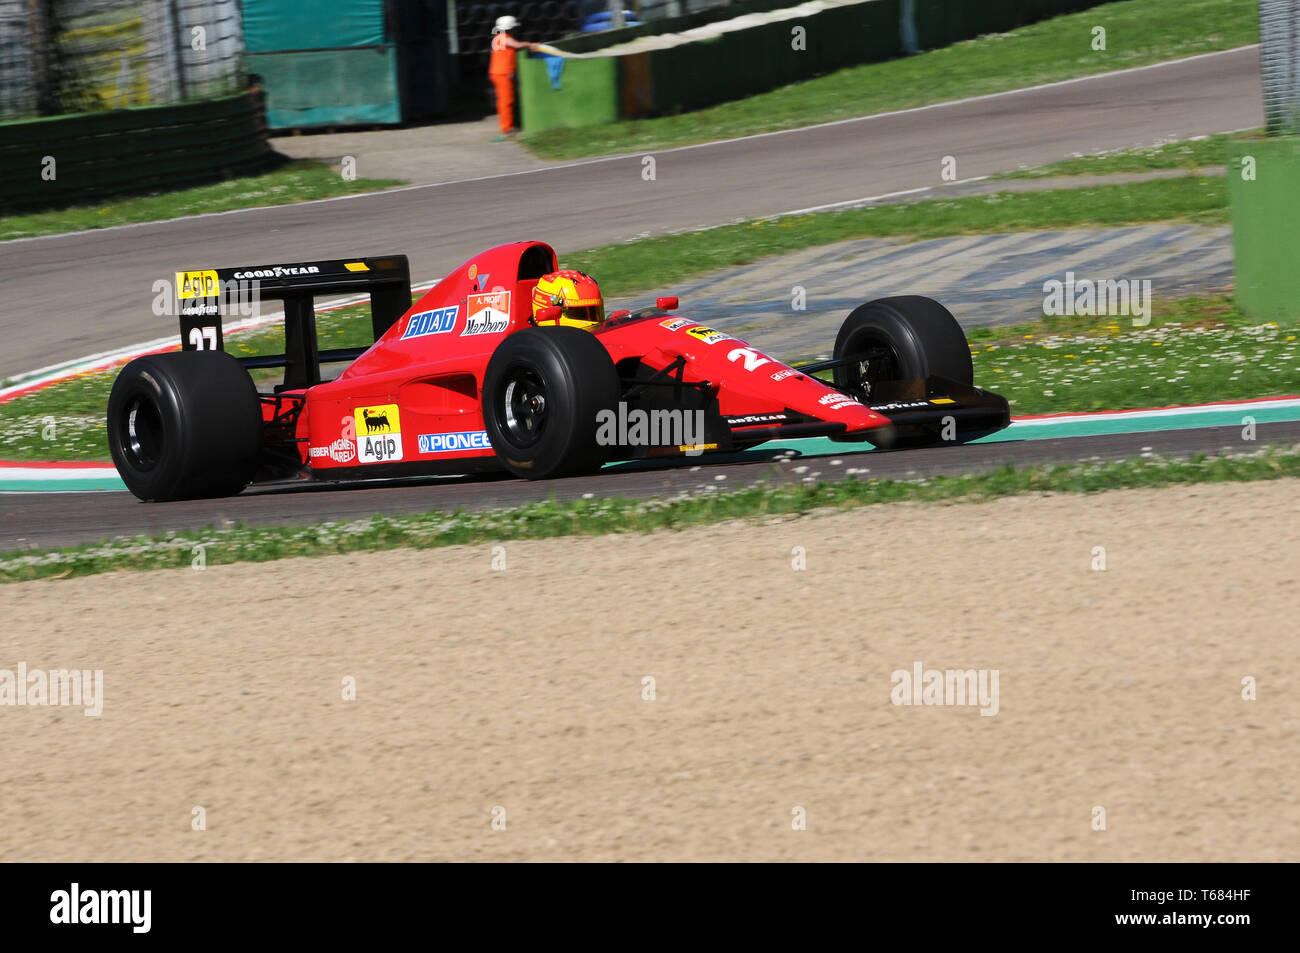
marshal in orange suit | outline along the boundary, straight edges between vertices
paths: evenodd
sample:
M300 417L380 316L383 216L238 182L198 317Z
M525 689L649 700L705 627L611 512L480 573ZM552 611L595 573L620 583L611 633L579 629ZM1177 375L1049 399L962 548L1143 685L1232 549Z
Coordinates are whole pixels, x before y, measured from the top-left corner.
M497 18L493 31L489 69L489 78L495 90L498 118L501 135L496 142L516 132L513 116L515 95L516 50L521 49L535 49L536 44L518 41L509 34L520 25L515 16L505 15Z

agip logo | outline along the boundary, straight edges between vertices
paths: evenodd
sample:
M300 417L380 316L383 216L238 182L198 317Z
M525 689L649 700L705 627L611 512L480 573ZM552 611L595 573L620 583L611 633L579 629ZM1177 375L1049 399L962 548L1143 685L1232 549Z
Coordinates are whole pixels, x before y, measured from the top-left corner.
M686 331L686 334L711 345L728 339L729 335L708 327L701 326L691 328Z
M355 408L354 415L359 463L380 463L402 459L402 445L399 407L394 404Z
M176 279L177 297L182 300L197 298L215 297L219 291L218 277L215 270L180 271L175 274Z

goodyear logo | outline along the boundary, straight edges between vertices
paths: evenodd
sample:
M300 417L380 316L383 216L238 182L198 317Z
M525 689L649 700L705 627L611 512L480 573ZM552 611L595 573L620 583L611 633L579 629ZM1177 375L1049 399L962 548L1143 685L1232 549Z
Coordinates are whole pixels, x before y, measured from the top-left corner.
M411 315L406 328L402 335L402 339L406 339L433 334L446 333L452 331L455 326L459 309L458 305L444 308L421 312Z
M403 459L399 407L395 404L354 408L354 415L359 463L379 463Z
M708 344L714 344L720 341L728 339L728 335L711 328L701 326L689 329L685 333L690 336L694 337Z
M218 278L215 270L181 271L175 274L176 279L177 295L179 299L201 298L217 296L219 289Z
M423 454L456 451L492 449L485 430L477 432L469 432L430 434L419 435L419 452Z

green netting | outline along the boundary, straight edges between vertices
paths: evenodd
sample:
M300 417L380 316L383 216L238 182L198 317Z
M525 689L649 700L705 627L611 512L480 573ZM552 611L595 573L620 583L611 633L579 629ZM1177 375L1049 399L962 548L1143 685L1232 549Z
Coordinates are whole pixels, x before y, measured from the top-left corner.
M291 53L258 53L248 55L248 70L262 77L267 97L267 120L272 129L318 125L393 123L401 121L396 75L396 52L391 48L366 48L347 50L319 50Z
M383 0L311 0L310 4L296 0L243 0L242 7L246 50L251 53L308 50L375 45L386 43Z

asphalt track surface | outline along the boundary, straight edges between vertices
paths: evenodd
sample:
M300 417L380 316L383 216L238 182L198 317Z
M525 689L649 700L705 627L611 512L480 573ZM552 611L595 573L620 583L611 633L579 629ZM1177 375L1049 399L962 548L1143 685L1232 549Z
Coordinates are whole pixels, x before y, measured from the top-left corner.
M642 179L642 154L553 166L540 170L311 203L202 216L167 222L0 243L0 378L174 332L174 320L151 314L152 283L182 269L394 253L410 255L415 278L439 278L482 248L518 238L541 238L564 252L653 235L938 185L942 157L955 156L960 179L1046 164L1066 156L1257 126L1263 123L1257 46L958 102L730 141L656 152L655 180Z
M589 476L537 482L491 477L375 481L353 484L302 484L249 490L234 498L145 505L126 492L0 494L0 550L65 546L111 538L240 523L259 526L280 526L375 515L509 507L551 498L562 501L591 497L647 498L705 491L705 487L738 488L762 482L775 486L816 477L824 481L843 478L849 469L869 470L859 478L901 478L986 471L1007 464L1019 467L1041 463L1125 459L1149 452L1175 458L1201 453L1212 455L1243 451L1240 426L982 444L889 452L862 452L779 461L761 447L725 462L702 464L687 462L655 466L631 464ZM1259 423L1255 447L1300 443L1300 422Z

